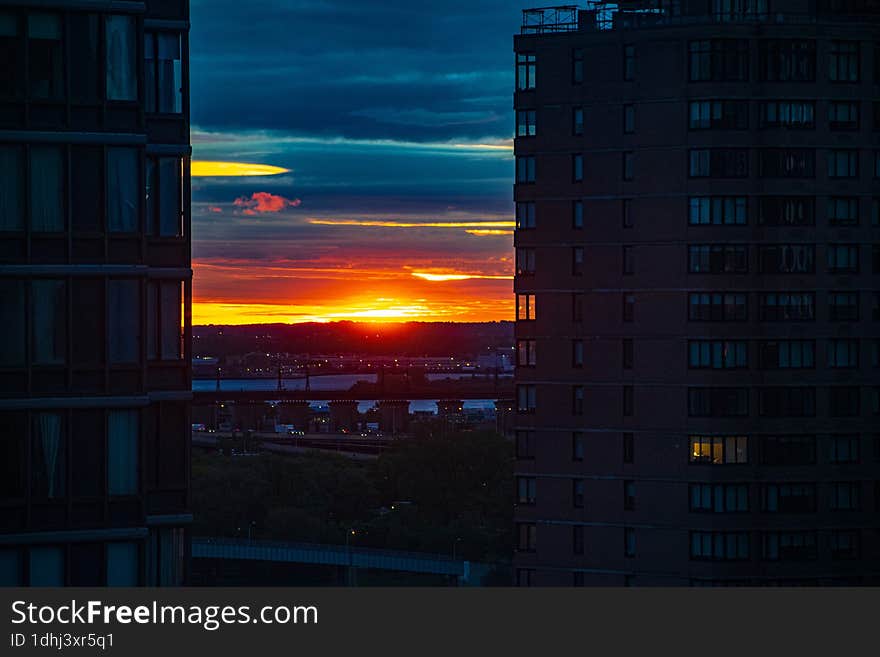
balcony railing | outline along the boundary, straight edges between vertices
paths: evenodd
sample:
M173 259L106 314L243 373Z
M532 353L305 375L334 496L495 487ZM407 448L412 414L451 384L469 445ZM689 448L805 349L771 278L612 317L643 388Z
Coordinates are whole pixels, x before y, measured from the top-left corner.
M579 7L575 5L568 5L564 6L527 9L523 10L522 34L540 34L578 31L578 15Z

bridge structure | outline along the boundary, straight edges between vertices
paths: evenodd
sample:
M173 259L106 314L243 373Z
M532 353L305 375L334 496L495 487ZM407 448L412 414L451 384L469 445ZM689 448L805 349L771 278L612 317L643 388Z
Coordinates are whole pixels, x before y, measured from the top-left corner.
M192 542L192 559L232 560L334 566L345 569L347 584L356 585L356 570L365 569L439 575L452 578L461 586L480 586L483 580L493 569L492 564L476 563L442 555L367 548L353 546L263 541L244 539L194 538Z

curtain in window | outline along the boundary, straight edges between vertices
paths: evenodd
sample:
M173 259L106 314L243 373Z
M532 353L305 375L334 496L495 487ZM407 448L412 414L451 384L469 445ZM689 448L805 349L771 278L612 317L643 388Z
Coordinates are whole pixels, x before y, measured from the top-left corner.
M2 146L0 150L0 231L19 231L24 229L22 194L22 172L21 149L13 146Z
M61 149L52 147L31 147L30 154L30 181L31 227L34 232L60 232L64 230L63 206L63 159Z
M17 587L22 584L21 579L21 558L18 550L14 549L0 550L0 587Z
M32 547L30 551L29 584L32 587L56 587L64 585L64 556L63 547Z
M110 359L112 363L140 363L141 323L141 312L139 286L138 280L111 280L109 286L109 315L108 320Z
M159 163L159 181L160 205L159 229L161 237L174 237L180 235L181 211L181 173L180 160L176 158L160 158Z
M36 365L64 365L66 349L65 285L63 281L49 280L34 280L32 284L32 320L33 358Z
M109 414L108 437L108 487L110 496L118 496L135 495L138 491L139 415L138 411L114 411Z
M139 583L139 559L137 543L108 543L107 548L107 587L137 587Z
M111 232L118 233L131 233L138 231L138 214L140 202L139 183L138 150L130 148L109 148L108 153L107 171L109 227Z
M137 100L137 81L135 59L136 54L135 37L135 24L133 18L126 16L107 16L106 21L106 89L107 99L120 101Z
M161 360L178 360L181 356L180 350L181 310L181 282L163 282L160 289L161 337Z
M159 543L159 586L168 587L177 587L182 585L184 553L184 531L179 529L160 530Z
M47 499L55 499L63 496L65 488L64 469L64 461L61 446L62 439L61 432L61 416L53 413L44 413L37 416L37 456L40 460L39 466L45 476L45 491Z

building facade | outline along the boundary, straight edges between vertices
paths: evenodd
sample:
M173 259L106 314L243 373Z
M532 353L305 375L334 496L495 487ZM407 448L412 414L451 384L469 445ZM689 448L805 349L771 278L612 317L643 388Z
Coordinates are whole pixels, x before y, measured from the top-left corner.
M839 585L880 583L880 380L877 357L880 334L880 5L870 0L627 0L525 12L522 34L515 36L516 82L517 507L516 584L523 586Z
M0 585L49 586L174 586L186 581L188 558L191 367L190 346L191 253L190 242L188 51L189 6L186 0L117 1L113 2L20 0L0 3L0 426Z

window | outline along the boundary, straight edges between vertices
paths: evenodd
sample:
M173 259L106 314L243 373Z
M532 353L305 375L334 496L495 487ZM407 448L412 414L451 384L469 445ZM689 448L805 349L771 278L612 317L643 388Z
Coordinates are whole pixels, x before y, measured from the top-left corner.
M139 411L127 411L110 411L108 418L108 493L112 496L129 496L136 495L139 490L138 474L139 470Z
M572 322L580 322L584 321L584 315L585 295L582 293L572 293Z
M858 340L846 339L831 339L828 345L828 362L830 368L839 369L851 369L858 368L859 360L859 344Z
M537 480L532 477L517 477L517 487L518 493L517 504L523 506L531 506L536 504L536 486Z
M183 237L183 203L182 180L182 163L179 157L151 157L147 157L146 190L147 234L152 236L167 237Z
M573 581L572 586L577 588L585 586L585 578L583 572L573 572Z
M28 82L30 98L42 100L58 100L64 95L63 65L62 61L63 53L62 34L63 30L61 16L57 14L41 13L32 13L27 17L28 47Z
M31 282L31 309L32 313L31 326L31 341L33 364L48 366L65 365L67 349L67 295L65 282L60 280L36 279Z
M29 191L31 231L41 233L57 233L65 230L64 204L64 188L65 170L63 152L61 148L46 146L31 146L29 150L30 156L30 172L39 172L39 175L29 175Z
M831 549L832 559L837 560L850 560L859 558L860 550L860 535L858 530L836 530L831 532Z
M585 440L583 432L574 432L572 435L572 461L577 462L581 462L584 460L585 448Z
M518 550L522 552L536 552L536 540L537 526L533 523L518 523L517 527L518 531Z
M536 296L533 294L517 294L517 321L534 321L536 318Z
M516 204L516 226L518 230L533 230L536 226L536 216L535 212L536 206L534 202L521 202Z
M689 105L689 129L694 130L720 129L735 130L747 130L749 122L749 106L747 101L721 100L704 100L700 101L691 101Z
M536 136L536 114L535 110L517 111L517 137L531 137Z
M584 134L585 124L584 111L583 107L574 107L572 117L572 132L574 136L581 136Z
M873 177L876 179L880 178L880 151L874 151L873 156L874 165L873 170Z
M747 81L749 77L749 41L741 39L713 39L707 40L691 41L689 45L689 81Z
M763 178L777 179L782 178L813 178L815 174L815 150L806 148L766 148L759 151L759 175Z
M583 386L572 386L572 415L577 416L582 416L584 413L584 407L585 391Z
M57 500L65 497L67 489L67 443L63 417L57 413L40 413L33 415L31 450L31 488L32 496L40 500Z
M690 293L689 298L689 320L704 322L734 322L747 321L747 294L741 293L705 292L707 293Z
M749 462L748 455L748 437L744 436L690 436L690 464L724 465L745 464Z
M571 258L572 266L572 276L583 276L584 272L584 262L585 256L583 247L573 247L571 252L572 254Z
M138 280L110 280L109 285L109 305L108 314L109 350L110 362L116 364L120 363L131 364L140 362L141 344L141 303L140 286Z
M634 228L634 218L632 212L632 199L622 199L621 204L622 223L624 229Z
M632 181L634 178L634 160L635 156L633 152L624 152L622 155L622 179L625 181Z
M744 225L748 224L747 215L747 197L690 197L689 202L689 225L693 226L710 225Z
M518 413L525 414L533 414L536 410L536 385L517 385Z
M762 417L816 417L816 389L811 387L794 387L766 387L759 390L759 412Z
M872 273L876 274L880 274L880 244L872 244Z
M727 561L748 560L750 556L749 551L749 535L745 532L699 532L690 533L690 559L695 560L718 561Z
M572 227L575 229L582 229L584 226L584 209L582 201L574 201L572 204Z
M635 79L636 54L635 45L624 45L623 50L623 77L624 81L631 81Z
M57 546L42 546L29 548L29 573L28 582L31 587L59 587L65 585L65 552L63 547Z
M145 103L147 113L180 114L183 110L183 80L181 35L173 32L146 32L144 48L145 62Z
M27 475L26 470L27 448L27 414L23 412L5 412L0 414L0 424L4 429L0 439L0 498L8 501L15 500L22 500L26 498ZM4 580L0 574L0 586Z
M815 321L815 293L809 292L800 293L776 292L760 294L760 321L780 322L799 321Z
M626 323L633 323L635 320L635 315L636 297L632 294L624 294L623 299L623 321Z
M572 157L572 178L573 182L582 182L584 178L584 159L582 154L574 154Z
M572 529L572 551L574 555L583 555L585 550L584 539L584 526L574 526ZM579 574L583 577L583 573L574 573Z
M624 464L634 464L635 452L634 433L624 433L622 442L623 446L623 452L622 459Z
M150 281L147 285L147 356L149 360L173 361L182 359L184 355L182 323L182 309L183 299L181 282L175 281Z
M623 263L622 271L623 275L630 276L635 274L635 246L624 246L622 249L622 265Z
M636 485L634 481L623 481L623 506L625 511L634 511L636 508Z
M622 390L622 399L623 417L630 417L634 416L634 386L624 386Z
M746 341L720 341L697 340L689 342L689 368L694 369L744 369L748 367L748 349Z
M531 569L516 569L516 579L517 577L516 586L519 587L532 587L532 582L533 576L535 571Z
M3 328L3 338L0 342L0 368L11 367L23 367L26 363L26 308L25 285L24 281L11 279L0 279L0 324Z
M794 81L805 82L811 82L816 80L816 43L812 40L790 39L772 39L759 42L760 52L760 62L759 67L761 81L788 82Z
M787 561L812 560L817 558L816 537L815 532L768 532L763 535L763 559L770 561Z
M572 367L577 368L582 368L584 365L584 344L583 340L572 340Z
M793 101L774 100L762 102L760 106L760 128L811 129L815 128L815 101Z
M517 340L517 367L536 367L536 340Z
M631 104L625 104L623 107L623 134L635 134L635 106Z
M517 53L517 68L516 81L518 90L531 90L536 88L536 55L533 53Z
M812 465L816 463L816 437L812 435L784 435L782 436L767 436L762 439L762 464L767 465Z
M22 94L21 84L23 82L21 73L24 69L24 62L23 53L20 46L20 29L18 17L14 13L5 11L0 14L0 58L5 64L0 71L0 98L16 98Z
M138 100L136 53L137 53L135 19L129 16L114 15L105 17L105 27L106 41L105 45L106 83L106 95L108 101L134 101Z
M833 130L857 130L859 127L859 104L856 102L850 102L837 101L829 103L829 127Z
M584 80L584 50L580 48L572 49L572 84L581 84Z
M831 486L831 498L830 509L837 511L856 511L860 510L861 504L861 482L844 482L842 483L833 483Z
M23 585L23 560L19 548L5 548L0 550L0 587L19 587Z
M860 436L856 434L854 435L847 435L831 436L830 441L831 446L830 457L831 463L838 464L858 464L860 461Z
M770 226L811 226L815 224L815 202L813 197L786 197L770 196L760 198L759 224Z
M624 556L627 558L635 558L636 554L636 530L632 528L624 528Z
M535 460L535 432L530 430L518 430L516 433L516 452L518 460Z
M584 508L585 498L585 487L584 480L580 479L574 479L572 482L572 507L577 509L580 508Z
M791 369L815 369L815 340L764 340L759 343L759 360L760 368L764 370Z
M111 587L137 587L140 581L139 568L139 547L137 543L107 543L106 548L106 586Z
M748 247L740 245L689 245L688 250L689 273L698 274L731 274L748 273Z
M516 274L519 276L533 276L536 271L536 252L534 248L518 248L516 251Z
M632 370L634 366L634 339L623 339L622 344L622 368L625 370Z
M832 226L857 226L859 223L859 201L857 197L833 197L828 199L827 208L828 223Z
M522 184L531 184L536 182L536 164L534 156L521 156L517 158L517 183Z
M808 244L778 244L780 245L761 246L759 252L759 268L761 273L772 274L808 274L815 273L815 246Z
M137 149L127 148L109 148L107 152L107 168L108 220L110 233L133 233L139 230L139 221L140 195L141 185L139 171L139 155Z
M829 178L854 178L858 177L858 151L849 149L843 150L829 150L827 162L828 166L827 171Z
M690 417L745 417L749 415L749 388L688 388L688 412Z
M762 485L762 511L769 513L814 513L816 509L816 485L807 483L785 483L779 484L773 483Z
M24 171L22 150L20 146L0 145L0 232L24 231ZM2 36L0 36L0 52L2 52ZM2 22L0 22L0 30L2 30Z
M832 417L856 417L860 415L860 402L861 392L859 387L849 386L836 386L829 388L829 415Z
M749 174L749 153L748 149L737 148L733 149L715 148L711 149L692 149L689 155L690 161L689 172L690 178L746 178Z
M858 42L848 41L832 41L829 59L829 80L836 82L859 82L859 46Z
M829 319L832 321L841 321L854 322L859 320L859 297L857 292L829 292L828 298L829 310Z
M749 511L749 487L745 484L690 484L689 488L690 498L690 511L702 513L740 513Z
M717 22L732 22L741 21L745 19L766 19L768 15L768 4L767 0L714 0L712 4L713 8L713 16Z

